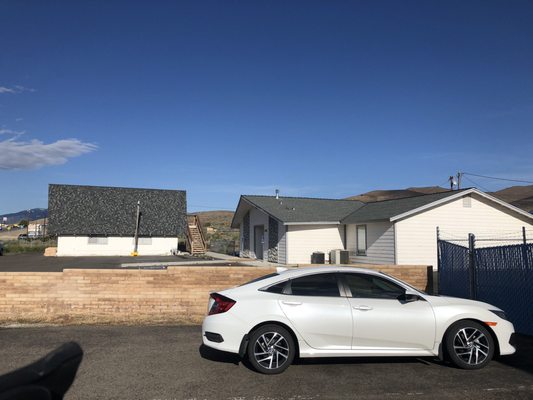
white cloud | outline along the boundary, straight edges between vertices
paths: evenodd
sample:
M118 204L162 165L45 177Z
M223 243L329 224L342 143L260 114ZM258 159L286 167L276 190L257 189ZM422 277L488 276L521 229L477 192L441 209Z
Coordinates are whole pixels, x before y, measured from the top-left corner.
M13 94L24 92L35 92L35 89L22 86L18 85L16 85L12 87L0 86L0 94L4 93L8 93Z
M77 139L66 139L47 144L37 140L33 140L28 142L16 141L13 139L0 141L0 170L33 169L51 165L58 165L66 163L68 159L82 155L97 150L97 145L83 142Z
M26 132L24 131L17 131L9 129L1 128L0 129L0 135L11 135L17 137L24 134Z

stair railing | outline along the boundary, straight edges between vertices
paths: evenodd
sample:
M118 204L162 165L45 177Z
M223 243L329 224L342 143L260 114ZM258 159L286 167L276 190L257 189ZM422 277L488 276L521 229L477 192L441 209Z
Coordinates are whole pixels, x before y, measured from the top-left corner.
M192 234L190 226L192 225L196 225L198 231L202 242L202 248L205 250L203 251L207 250L207 245L206 241L200 220L200 218L195 214L189 216L187 230L188 228L188 240L191 254L193 250L193 243L192 245L193 239Z

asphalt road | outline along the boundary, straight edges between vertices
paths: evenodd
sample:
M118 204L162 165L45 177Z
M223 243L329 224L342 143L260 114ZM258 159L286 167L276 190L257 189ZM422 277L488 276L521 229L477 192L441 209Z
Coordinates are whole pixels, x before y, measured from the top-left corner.
M198 258L183 256L140 256L136 257L120 256L88 257L46 257L39 253L25 253L21 254L4 255L0 257L0 272L27 272L31 271L46 272L60 272L64 269L69 268L99 269L118 268L124 263L143 263L178 262L192 260L197 261Z
M483 370L475 371L460 370L431 359L387 358L319 359L298 362L281 375L267 376L254 372L231 355L210 351L201 347L201 332L199 326L153 327L79 327L0 328L0 374L33 361L65 341L77 340L85 350L85 356L73 386L66 396L66 400L83 399L210 400L245 400L386 399L485 399L533 399L533 337L520 337L518 354L494 361Z

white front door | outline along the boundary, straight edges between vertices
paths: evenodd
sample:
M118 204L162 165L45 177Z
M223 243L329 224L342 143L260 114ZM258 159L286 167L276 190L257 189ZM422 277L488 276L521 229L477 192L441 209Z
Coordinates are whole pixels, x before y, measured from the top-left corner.
M336 273L324 273L305 276L291 280L289 294L281 296L279 303L282 310L298 332L310 347L322 350L350 350L352 340L352 314L349 301L346 297L341 297L337 280Z
M397 297L405 292L404 288L387 279L368 274L345 273L345 281L353 296L349 299L353 315L353 334L352 349L357 350L427 350L434 348L435 336L435 318L431 305L423 299L410 302L400 301Z

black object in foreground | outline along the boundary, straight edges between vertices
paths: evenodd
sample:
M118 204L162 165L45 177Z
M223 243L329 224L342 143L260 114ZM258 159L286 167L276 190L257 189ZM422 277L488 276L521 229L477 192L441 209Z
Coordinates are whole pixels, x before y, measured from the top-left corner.
M76 373L83 357L83 350L76 342L69 342L64 344L44 357L29 365L4 375L0 376L0 400L61 400L75 379Z

